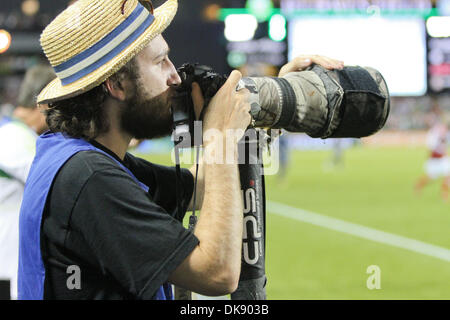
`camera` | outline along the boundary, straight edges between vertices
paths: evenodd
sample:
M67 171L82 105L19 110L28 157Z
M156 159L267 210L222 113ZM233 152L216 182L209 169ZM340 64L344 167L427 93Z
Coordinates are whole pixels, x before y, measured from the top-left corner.
M292 132L304 132L312 137L319 138L336 138L351 137L358 138L368 136L380 130L384 125L389 114L390 106L390 99L387 85L381 73L371 67L347 66L340 70L329 70L314 64L305 70L289 73L282 77L243 77L235 90L247 89L250 93L251 114L253 119L252 125L260 128L283 129ZM172 107L174 126L180 132L194 132L194 125L195 117L191 93L192 83L197 81L203 93L206 107L211 99L226 81L227 77L214 72L210 67L197 64L185 63L177 71L182 81L172 100ZM202 108L201 121L206 108Z

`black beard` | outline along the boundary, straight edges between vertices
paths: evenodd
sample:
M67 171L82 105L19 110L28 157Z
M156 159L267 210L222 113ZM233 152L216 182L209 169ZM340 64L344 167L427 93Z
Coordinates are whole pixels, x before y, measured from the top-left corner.
M125 105L121 112L120 120L121 124L121 128L132 136L137 139L152 139L167 136L171 134L173 125L173 119L169 101L170 91L167 91L155 97L149 99L144 97L141 86L137 86L135 95L129 99L125 101Z

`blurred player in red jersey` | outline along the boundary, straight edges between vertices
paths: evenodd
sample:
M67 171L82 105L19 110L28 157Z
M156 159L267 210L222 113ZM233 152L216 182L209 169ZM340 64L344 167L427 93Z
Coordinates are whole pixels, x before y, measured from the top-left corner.
M449 187L450 183L450 163L447 155L448 133L448 129L443 119L443 115L436 103L432 107L432 115L430 122L431 127L427 135L427 145L430 151L429 157L424 165L425 173L422 177L420 177L415 187L416 191L419 192L430 182L439 178L443 177L443 181L441 187L441 195L444 200L448 200Z

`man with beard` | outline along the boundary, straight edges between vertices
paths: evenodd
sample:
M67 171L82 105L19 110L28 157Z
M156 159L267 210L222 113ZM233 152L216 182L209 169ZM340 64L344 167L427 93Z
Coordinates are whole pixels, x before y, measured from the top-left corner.
M41 44L58 77L45 88L38 97L38 103L48 103L47 120L50 130L38 139L36 156L27 181L20 216L19 283L19 299L173 299L172 284L206 295L222 295L235 291L239 280L242 242L243 210L237 161L237 140L227 144L225 137L226 130L240 130L242 134L251 121L247 90L235 91L241 74L234 70L224 85L212 99L204 116L203 131L213 129L222 134L204 143L205 154L225 159L235 158L235 163L205 161L199 173L197 193L202 212L194 232L186 230L181 223L185 211L192 208L193 170L182 170L182 216L177 215L175 193L176 174L174 168L160 166L132 156L126 152L131 138L148 139L170 134L172 127L170 101L174 88L181 80L168 56L169 48L161 34L170 23L177 9L177 0L168 0L155 11L149 1L125 0L79 0L70 6L51 22L41 35ZM193 97L197 112L202 108L202 95L198 86L193 86ZM289 67L295 70L310 63L303 60Z
M20 216L19 299L173 299L171 283L207 295L221 295L235 291L239 280L242 238L242 202L237 164L209 164L204 166L204 175L199 182L204 188L201 216L194 233L182 227L182 217L176 215L175 186L175 170L136 158L126 152L131 138L145 139L168 135L171 131L170 98L174 87L182 82L168 57L169 49L161 34L171 21L177 9L177 0L168 0L155 11L149 2L114 0L79 0L70 6L51 22L41 36L41 44L58 77L43 90L38 98L38 103L48 103L47 120L50 130L38 138L36 154L26 185ZM204 120L204 131L213 128L223 132L229 129L245 129L251 121L246 90L235 91L240 74L234 71L211 103ZM187 210L193 194L193 177L189 170L182 170L183 213ZM223 141L212 141L205 145L213 153L222 152Z

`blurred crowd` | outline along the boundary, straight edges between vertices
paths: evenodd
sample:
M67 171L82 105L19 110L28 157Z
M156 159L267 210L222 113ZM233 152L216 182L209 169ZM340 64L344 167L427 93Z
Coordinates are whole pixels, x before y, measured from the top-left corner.
M441 110L442 116L442 120L448 124L450 120L450 95L448 94L434 96L430 95L415 97L391 97L391 108L389 117L385 126L385 129L392 130L425 130L429 129L428 119L428 115L433 108L437 107Z

